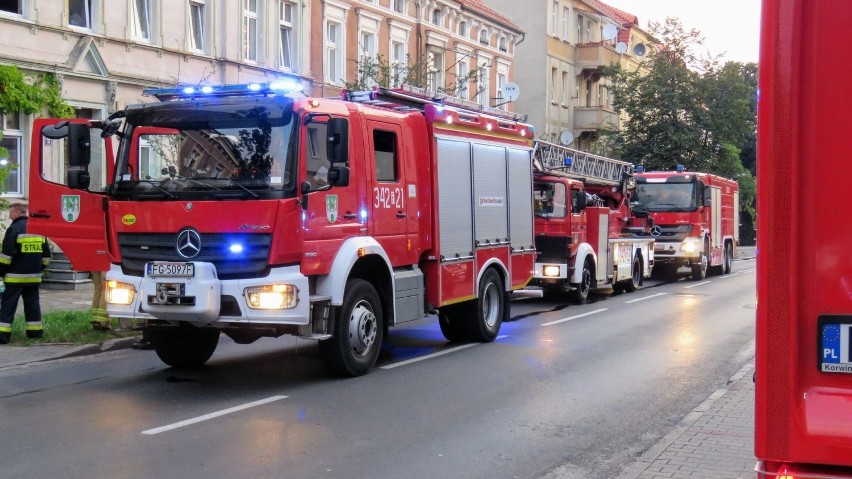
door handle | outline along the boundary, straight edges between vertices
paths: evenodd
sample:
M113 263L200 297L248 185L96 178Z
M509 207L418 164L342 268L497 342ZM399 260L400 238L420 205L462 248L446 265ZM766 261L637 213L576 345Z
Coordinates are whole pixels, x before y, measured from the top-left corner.
M30 217L37 218L51 218L50 214L44 211L40 211L38 212L30 213Z
M357 214L353 213L347 213L342 216L346 219L355 219L357 216Z
M396 215L399 218L404 218L408 215L406 213L402 212L397 212Z

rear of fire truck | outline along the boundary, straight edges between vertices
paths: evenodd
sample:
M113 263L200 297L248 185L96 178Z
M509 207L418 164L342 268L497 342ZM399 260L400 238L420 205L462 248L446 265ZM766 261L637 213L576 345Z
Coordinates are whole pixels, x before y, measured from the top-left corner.
M852 65L839 51L852 43L852 4L846 0L775 0L763 2L758 115L758 217L755 445L757 478L852 478L852 253L850 247L852 224L842 216L852 184L848 173L852 117L852 95L847 94Z

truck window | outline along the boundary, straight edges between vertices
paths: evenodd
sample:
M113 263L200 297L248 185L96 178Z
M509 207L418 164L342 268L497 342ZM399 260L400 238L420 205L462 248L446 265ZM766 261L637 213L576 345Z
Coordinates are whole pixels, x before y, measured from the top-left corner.
M566 190L565 185L560 183L540 182L534 183L534 211L536 216L555 218L563 218L567 215Z
M636 189L635 200L645 206L651 211L694 211L697 207L695 189L695 183L641 183Z
M327 145L327 123L310 123L307 127L306 135L307 139L306 178L314 187L324 186L328 184L327 175L330 166L331 166L326 149Z
M375 157L376 177L378 182L394 182L398 179L397 172L396 143L396 135L394 132L379 130L374 130L373 138L375 153Z

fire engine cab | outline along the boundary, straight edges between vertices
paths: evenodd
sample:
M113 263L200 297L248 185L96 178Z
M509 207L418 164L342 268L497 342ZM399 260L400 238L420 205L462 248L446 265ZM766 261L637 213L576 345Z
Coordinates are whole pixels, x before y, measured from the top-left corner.
M103 121L44 119L35 121L30 170L30 228L55 240L77 269L106 271L107 310L112 317L131 318L143 324L160 359L171 366L198 366L211 358L222 332L239 344L286 334L318 340L323 361L338 375L363 375L373 367L388 327L437 313L442 333L450 340L494 341L509 310L509 294L530 281L535 258L532 217L532 128L513 115L454 106L414 91L381 89L346 93L344 99L306 98L295 84L256 84L147 90L160 101L129 106ZM103 192L90 187L92 152L104 149L108 182Z

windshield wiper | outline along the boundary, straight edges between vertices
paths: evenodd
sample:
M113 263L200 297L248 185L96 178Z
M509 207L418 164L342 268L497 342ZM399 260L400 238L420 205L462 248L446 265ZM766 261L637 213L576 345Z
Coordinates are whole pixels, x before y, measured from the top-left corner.
M255 199L259 198L259 195L242 185L238 182L232 178L227 178L230 182L231 185L236 186L241 189L248 193L250 195Z
M671 203L653 203L647 207L651 208L657 208L661 207L666 208L670 208L671 211L685 212L690 210L689 208L677 204Z
M165 194L168 198L172 199L176 199L179 197L178 196L168 191L160 186L152 180L140 180L142 181L149 184L153 186L158 190Z

